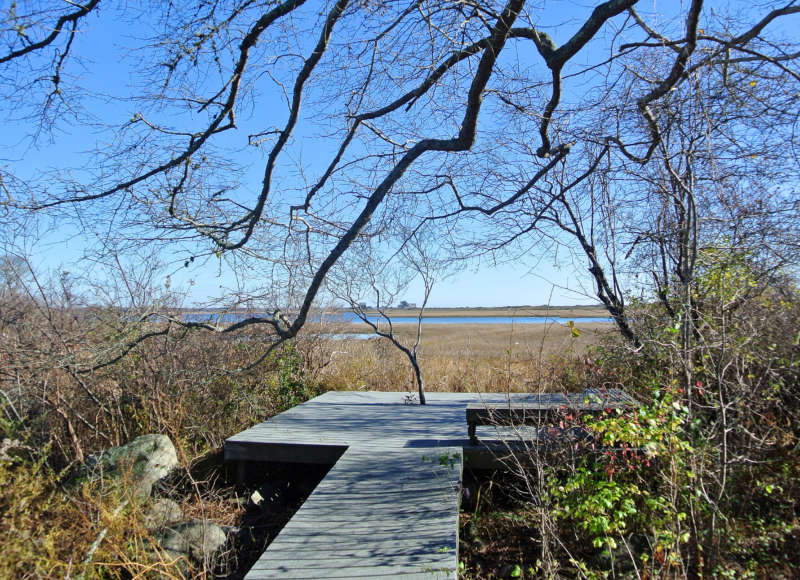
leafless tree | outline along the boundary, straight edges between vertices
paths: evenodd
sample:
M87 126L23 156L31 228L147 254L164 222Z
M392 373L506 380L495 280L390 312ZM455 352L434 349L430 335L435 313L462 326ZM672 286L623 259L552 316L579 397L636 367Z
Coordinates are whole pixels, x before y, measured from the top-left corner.
M137 77L133 89L118 88L114 108L94 114L91 125L109 139L78 168L26 174L9 162L0 171L6 223L23 216L52 214L92 229L119 253L145 245L169 249L188 267L220 260L249 275L250 285L228 296L228 305L257 304L267 312L224 327L172 318L173 325L230 333L252 325L267 325L276 338L256 362L303 327L331 272L359 238L381 238L391 220L402 220L408 232L435 226L478 256L546 242L568 246L586 259L596 292L628 340L639 341L628 322L626 299L642 255L665 258L648 267L659 294L666 277L686 275L698 240L685 238L705 219L713 192L697 199L698 160L718 172L720 160L763 160L761 188L777 198L761 214L786 216L788 191L779 192L774 178L794 176L793 101L797 86L796 47L778 37L800 11L793 2L743 7L731 16L715 12L698 0L665 14L638 12L636 0L611 0L575 10L573 20L564 24L544 6L524 2L331 2L309 5L302 1L260 2L240 0L222 4L164 4L139 12L132 8L112 14L153 28L151 37L130 41ZM43 125L57 141L66 121L81 123L90 90L79 86L75 66L92 18L104 18L97 1L46 12L47 4L32 2L5 14L0 71L11 93L28 108L23 116L9 98L3 115L36 136ZM776 153L782 150L793 161L774 174ZM659 228L655 236L634 236L637 223ZM762 148L753 147L765 124L774 128ZM308 133L319 136L312 154L302 155ZM722 170L732 183L742 172ZM699 176L710 184L720 176ZM54 98L69 108L53 108Z
M749 22L742 16L704 15L702 2L694 2L672 32L669 22L658 30L633 8L628 9L630 29L623 29L611 45L610 58L594 67L599 79L583 96L590 105L564 104L558 126L545 115L541 126L549 125L572 149L542 177L536 159L541 152L529 147L523 120L508 132L521 154L506 159L491 156L492 167L478 180L454 168L446 182L457 200L459 212L493 233L472 244L473 252L523 251L554 246L564 247L588 267L597 296L611 313L622 335L637 347L642 343L631 325L626 300L643 291L645 300L658 299L670 318L689 317L698 250L712 248L752 252L765 275L796 264L794 247L798 210L794 188L798 168L794 135L797 112L793 99L798 90L797 45L781 39L781 20L799 12L793 3L765 10ZM511 120L524 114L537 119L538 111L517 95L506 95ZM771 39L766 33L770 27L778 29ZM495 193L505 188L510 193L504 197ZM630 40L639 32L646 40Z
M367 245L358 245L351 266L329 280L332 294L348 305L358 320L367 325L375 335L387 340L407 358L413 373L419 404L426 403L423 374L419 358L424 316L435 283L447 277L453 264L453 259L441 257L439 246L430 238L430 232L419 230L409 236L401 232L402 245L400 251L391 254L384 260L380 260L381 250ZM409 290L409 286L414 280L422 284L422 302L410 308L409 313L416 313L416 327L411 344L396 331L393 316L397 315L398 295ZM372 303L368 307L366 300Z

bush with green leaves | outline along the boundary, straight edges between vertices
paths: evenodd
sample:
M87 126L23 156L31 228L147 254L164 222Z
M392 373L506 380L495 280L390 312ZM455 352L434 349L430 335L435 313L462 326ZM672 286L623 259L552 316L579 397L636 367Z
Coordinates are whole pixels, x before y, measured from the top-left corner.
M624 389L646 404L631 412L605 415L584 425L592 434L597 448L575 456L574 462L549 467L548 500L566 545L592 546L592 550L571 550L571 564L588 575L619 573L658 576L790 576L800 573L800 500L800 467L795 457L800 438L800 298L794 278L775 270L768 274L752 255L706 250L699 253L696 272L687 294L678 286L669 298L677 305L672 316L656 302L639 302L632 307L631 320L642 341L636 349L619 342L606 344L586 360L588 387ZM565 538L574 533L578 544L570 544ZM681 295L690 297L686 304L677 303Z
M654 393L653 403L628 412L609 412L596 419L587 416L586 428L593 436L590 444L574 469L566 475L551 480L548 491L554 518L564 527L577 529L592 545L612 560L621 548L624 556L638 560L635 566L645 570L679 568L681 561L681 546L689 540L689 532L685 524L687 513L677 499L679 490L693 485L694 475L688 466L697 451L686 437L683 428L688 410L682 402L676 389ZM585 572L603 576L603 571L573 557L573 563Z
M279 413L298 405L322 393L323 389L309 374L307 366L294 343L289 342L284 344L274 359L276 374L269 379L269 390L274 407L273 412Z

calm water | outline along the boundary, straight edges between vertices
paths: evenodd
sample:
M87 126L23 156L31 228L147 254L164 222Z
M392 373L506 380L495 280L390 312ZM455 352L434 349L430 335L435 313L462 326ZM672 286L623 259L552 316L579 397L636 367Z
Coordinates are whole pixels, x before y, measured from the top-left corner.
M612 319L607 317L587 317L577 318L555 317L534 317L530 316L508 317L484 316L486 317L475 316L477 317L439 317L423 318L424 324L531 324L554 323L565 324L572 319L575 323L586 322L612 322ZM393 324L411 323L416 324L418 320L415 316L396 316L391 318ZM353 316L349 318L349 322L358 322L357 317ZM374 322L380 319L374 316L369 316L370 321Z
M532 324L553 323L566 324L570 319L578 323L594 322L607 323L613 322L610 317L579 317L575 318L559 317L542 317L524 316L510 317L474 316L470 317L432 317L423 319L425 324ZM204 322L229 324L242 320L246 315L239 313L188 313L183 315L184 320L188 322ZM332 315L325 319L334 322L339 321L355 323L360 322L355 314L347 312L340 315ZM395 316L391 318L393 324L417 323L417 316ZM369 319L373 322L384 321L380 317L370 315Z

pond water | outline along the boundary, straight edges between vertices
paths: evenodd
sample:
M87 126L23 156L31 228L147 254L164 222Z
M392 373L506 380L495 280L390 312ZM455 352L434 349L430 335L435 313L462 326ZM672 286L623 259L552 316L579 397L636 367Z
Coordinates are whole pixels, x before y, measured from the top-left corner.
M522 316L513 317L491 316L475 316L471 317L437 317L423 318L423 324L531 324L554 323L565 324L571 320L577 323L596 322L612 322L612 319L607 317L582 317L578 318L556 317L544 317ZM414 316L402 317L404 316L395 316L391 318L393 324L417 323L418 319ZM379 318L371 315L369 318L373 323ZM359 322L354 316L349 322Z

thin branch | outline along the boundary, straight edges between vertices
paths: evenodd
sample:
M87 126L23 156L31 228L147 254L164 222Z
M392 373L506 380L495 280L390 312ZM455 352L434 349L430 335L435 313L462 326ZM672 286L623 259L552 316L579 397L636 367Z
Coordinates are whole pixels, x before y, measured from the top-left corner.
M84 6L73 4L79 9L74 12L63 15L57 21L50 34L41 40L26 46L17 50L14 50L3 56L0 56L0 65L46 47L55 41L62 32L66 26L72 26L72 32L70 36L70 41L78 21L79 20L97 7L100 0L90 0L90 2Z

